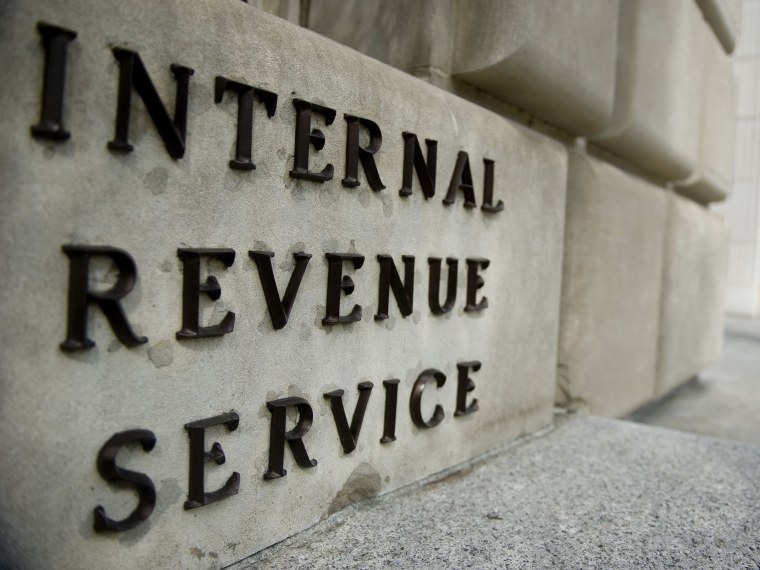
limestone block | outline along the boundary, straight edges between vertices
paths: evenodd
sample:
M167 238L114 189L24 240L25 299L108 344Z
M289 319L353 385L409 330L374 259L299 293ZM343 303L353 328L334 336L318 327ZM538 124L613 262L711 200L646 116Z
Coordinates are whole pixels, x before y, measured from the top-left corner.
M581 408L600 415L622 416L654 397L655 389L660 290L666 211L666 195L663 190L628 175L610 165L574 151L569 157L567 208L558 367L557 404L564 407Z
M730 57L726 55L715 38L708 35L705 42L706 53L705 57L706 63L703 90L704 101L701 119L699 162L695 171L687 180L676 184L677 191L701 203L724 200L731 190L733 180L734 160L734 147L736 131L737 84Z
M308 28L380 61L415 75L428 75L432 67L447 73L449 65L451 34L450 28L452 0L322 0L311 3L308 14Z
M398 488L550 424L554 403L567 157L561 145L399 71L239 1L186 0L13 0L4 2L0 24L0 65L13 80L0 83L0 193L0 246L6 277L0 291L0 471L6 491L0 494L0 568L222 568L310 526L354 500ZM155 434L155 447L135 442L118 450L116 465L150 478L157 494L150 518L127 531L94 532L95 510L100 504L109 518L122 521L139 505L135 487L111 484L98 472L97 457L114 434L141 429ZM38 22L74 31L77 39L55 36L67 49L62 115L69 140L51 139L62 132L40 122L45 61ZM437 174L428 200L410 161L410 192L402 194L406 133L416 134L428 167ZM447 296L448 257L458 259L452 310L439 315L429 301L429 258L442 258L439 303ZM351 423L365 382L373 383L360 431L339 428L329 399L342 390L346 424ZM88 271L81 274L63 246L119 248L132 256L136 277L127 259L94 254ZM205 471L205 492L217 491L238 472L238 493L201 507L189 482L198 483L197 464ZM195 422L234 412L240 421L208 427L191 474L190 438L201 429ZM390 255L401 276L392 283L387 319L382 319L381 255ZM67 352L58 347L67 339L69 308L95 346ZM114 295L133 333L123 331L120 341L100 307ZM282 436L270 450L270 430L278 437L287 428L317 464L300 466ZM439 425L424 427L414 418L413 386L426 378L419 416L428 424L438 404L443 415ZM246 154L245 85L255 88L250 168ZM276 291L261 284L267 277L248 252L269 252ZM363 266L339 262L331 282L329 252L364 256ZM227 321L219 336L192 339L194 315L204 328ZM182 127L182 88L170 65L192 67L194 74L173 68L188 84L186 131ZM363 308L360 321L326 325L331 310L346 317L356 304ZM303 398L311 408L288 406L280 429L273 414L286 398ZM192 265L189 248L232 249ZM492 167L494 207L503 200L503 212L481 210ZM294 297L289 292L301 253L311 254ZM395 441L380 442L386 433L386 408L396 410ZM399 280L415 287L403 317ZM283 449L286 476L269 468ZM426 139L437 141L437 168L433 168ZM288 305L287 323L275 330L274 317ZM443 204L454 172L454 204ZM471 183L477 208L463 207ZM148 96L147 76L165 110ZM408 279L401 257L416 258ZM454 416L460 392L467 413ZM149 112L170 118L157 128ZM394 379L399 380L396 406L390 397Z
M280 17L296 24L300 23L301 4L300 0L245 0L250 5Z
M659 337L658 380L657 389L658 395L666 393L702 370L719 356L722 347L724 299L727 263L727 230L723 218L691 201L676 195L670 195L668 207L668 223L663 283L663 295Z
M579 2L557 2L553 0L479 0L475 2L461 0L456 3L456 10L451 71L453 75L553 124L577 134L586 134L603 130L612 115L615 87L615 69L619 2L615 0L586 0Z
M696 5L692 0L626 0L621 3L614 112L610 123L604 131L591 137L599 145L615 153L646 171L669 180L680 180L689 177L696 167L699 155L704 57L703 43L708 31Z
M741 25L742 0L696 0L707 22L726 53L730 54L734 51L740 31Z

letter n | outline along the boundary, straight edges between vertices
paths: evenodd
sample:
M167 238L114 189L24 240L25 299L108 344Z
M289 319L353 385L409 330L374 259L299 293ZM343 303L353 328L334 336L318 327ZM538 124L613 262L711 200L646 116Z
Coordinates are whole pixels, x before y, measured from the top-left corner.
M170 68L177 82L174 119L170 117L156 90L138 53L122 48L113 48L113 53L120 67L115 135L114 139L108 143L108 148L113 151L130 152L134 149L128 140L132 86L142 99L149 115L160 135L170 156L175 159L183 158L185 150L186 128L188 105L189 77L194 73L192 69L174 64Z

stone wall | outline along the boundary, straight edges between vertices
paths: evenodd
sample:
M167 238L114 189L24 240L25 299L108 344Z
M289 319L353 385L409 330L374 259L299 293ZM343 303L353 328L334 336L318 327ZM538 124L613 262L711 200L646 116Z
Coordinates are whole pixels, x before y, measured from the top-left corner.
M550 0L379 2L327 0L310 6L308 27L565 143L570 153L556 404L616 416L627 413L693 376L718 356L722 326L726 240L723 229L697 230L720 225L720 219L707 210L711 202L725 200L732 186L736 84L730 60L739 30L740 0L642 0L555 2ZM676 213L687 207L692 226ZM362 27L380 21L369 36ZM690 202L679 201L673 194L684 195ZM692 248L685 260L681 247Z
M730 3L687 0L379 1L99 0L11 0L0 10L0 62L14 79L2 84L0 245L9 275L0 295L1 474L10 491L0 496L0 566L36 568L224 567L310 526L356 500L392 491L550 425L554 405L618 417L667 392L703 368L719 353L726 235L722 222L707 206L729 193L734 86L727 49L736 40Z

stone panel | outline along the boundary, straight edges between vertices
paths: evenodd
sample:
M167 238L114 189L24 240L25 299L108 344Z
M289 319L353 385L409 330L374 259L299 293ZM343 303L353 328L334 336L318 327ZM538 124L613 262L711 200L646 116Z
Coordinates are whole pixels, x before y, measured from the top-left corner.
M692 377L718 358L722 349L724 300L727 260L727 231L723 218L680 196L670 195L669 202L666 259L663 278L663 292L658 365L658 395L666 393Z
M476 2L456 1L456 24L451 69L453 75L492 94L496 97L575 134L586 134L601 131L607 124L612 114L615 88L618 0L585 0L581 2L558 2L551 0L480 0Z
M699 135L702 106L704 55L703 43L709 30L693 0L627 0L621 3L615 100L612 120L604 131L591 137L597 144L615 153L643 170L669 180L680 180L690 176L697 166L700 141Z
M448 72L451 36L450 25L452 0L322 0L311 4L308 15L308 28L378 60L415 75L428 75L433 67L444 73Z
M555 377L565 199L566 151L561 145L349 49L237 1L72 0L66 3L6 1L0 21L0 65L13 80L0 85L2 139L0 143L0 244L7 275L0 293L0 440L0 471L6 490L0 498L0 566L46 568L223 567L311 525L355 499L395 489L551 423ZM131 254L138 270L135 282L103 256L94 256L86 283L73 281L70 291L102 294L119 281L128 292L120 302L129 324L149 341L129 349L119 340L96 303L88 302L87 332L95 347L64 353L71 263L62 246L114 246ZM129 152L113 150L120 66L111 50L115 45L137 52L168 113L174 115L177 86L170 64L191 67L184 157L172 159L137 90L130 88ZM94 509L101 504L110 518L123 519L138 505L135 490L109 484L96 470L96 456L113 433L139 429L152 430L157 440L152 451L133 444L119 451L117 465L147 475L155 485L158 500L148 520L125 532L94 532ZM32 136L41 114L45 51L36 27L40 21L77 32L69 43L62 117L71 137L64 142ZM204 449L219 441L227 462L205 462L205 490L218 490L234 472L240 474L238 494L199 508L183 509L189 490L189 439L186 424L232 411L240 415L237 430L209 427ZM267 481L272 414L266 404L293 396L309 401L314 421L302 440L316 467L300 468L285 448L286 476ZM231 248L237 254L231 265L204 258L199 274L217 278L222 297L200 298L200 325L217 324L232 310L235 330L224 336L179 340L185 304L198 297L191 271L178 257L178 248ZM271 119L260 102L254 102L253 171L229 168L237 153L238 98L228 90L214 101L219 76L274 93L279 97ZM346 187L346 114L375 122L383 135L374 158L384 189L371 190L364 166L358 166L358 187ZM251 250L274 252L272 267L279 297L294 271L294 252L312 254L285 327L275 331ZM426 201L414 174L411 196L401 197L405 131L438 141L436 194ZM388 319L378 321L379 254L389 254L403 275L401 255L415 255L413 311L404 319L391 292ZM337 110L332 125L314 111L315 145L307 147L311 171L335 164L335 177L323 183L294 177L296 99ZM353 324L326 325L327 253L364 254L362 269L343 264L355 287L342 279L340 314L363 305L363 317ZM356 409L359 382L374 383L356 449L344 453L326 394L341 389L347 417ZM428 257L459 259L456 304L446 315L435 315L428 302ZM438 426L426 429L413 422L409 409L413 383L428 368L437 368L448 378L442 387L427 383L420 412L426 420L440 403L445 415ZM453 205L442 204L459 152L468 152L478 208L465 208L461 189ZM481 361L482 369L468 371L480 409L455 418L458 362ZM485 284L474 292L476 302L487 296L488 308L465 312L467 259L490 260L490 266L475 265ZM395 441L381 444L388 379L399 379ZM501 213L482 211L486 158L494 163L494 203L505 202ZM359 143L368 146L368 130L360 126ZM163 135L178 137L179 128L168 125ZM298 416L289 409L288 430ZM444 264L441 297L447 290ZM184 280L191 285L183 303Z
M690 178L676 185L677 191L701 203L724 200L731 190L733 180L734 160L734 149L736 130L737 81L733 71L730 57L726 55L715 38L708 35L705 43L707 64L704 76L704 110L701 117L700 146L700 156L697 168Z
M735 49L741 26L741 22L742 0L696 0L704 16L726 53L731 54Z
M665 231L666 195L662 189L632 177L609 165L576 151L571 151L569 161L567 208L558 365L557 405L586 410L591 413L610 416L622 416L649 400L655 395L655 386L661 271Z

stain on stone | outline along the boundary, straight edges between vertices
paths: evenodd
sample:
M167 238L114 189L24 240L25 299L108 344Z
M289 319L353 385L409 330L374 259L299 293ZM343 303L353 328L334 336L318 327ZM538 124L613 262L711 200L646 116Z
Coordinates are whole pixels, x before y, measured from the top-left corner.
M208 553L208 555L209 557L214 559L218 558L218 554L215 552L212 551Z
M388 319L380 322L386 323L385 324L385 328L388 330L392 330L395 326L397 320L395 316L391 315L389 315Z
M184 495L177 478L170 478L163 481L157 495L158 498L156 508L156 514L160 514L162 513L171 506L176 504L181 501Z
M117 340L113 340L109 345L107 349L108 352L111 353L115 352L121 348L122 346L121 342Z
M288 154L286 149L285 148L281 148L277 150L277 154L278 158L282 161L286 161L288 157Z
M337 202L340 197L340 190L333 186L327 186L320 191L319 195L319 199L322 205L327 206L331 206Z
M232 550L235 550L240 543L238 542L229 542L225 545L228 549Z
M194 556L199 560L206 556L205 552L201 549L196 547L190 547L190 551L193 556Z
M238 192L242 189L242 185L244 181L244 175L247 173L238 171L231 169L229 169L225 175L223 183L226 190L234 193Z
M371 202L371 198L370 189L364 188L357 193L357 197L360 203L363 208L368 208Z
M306 341L311 337L312 333L312 327L307 324L303 324L299 332L299 340L304 341Z
M169 273L172 271L172 260L168 259L167 259L163 261L159 267L162 272Z
M384 217L388 218L392 217L394 208L393 201L387 194L382 196L383 208Z
M379 493L382 487L382 482L380 474L368 463L364 462L356 467L340 490L330 504L328 510L328 516L359 500L375 496Z
M150 170L143 178L143 183L146 189L148 189L152 194L157 195L163 194L167 189L169 173L167 169L163 167L157 167Z
M152 363L158 368L164 367L170 365L173 361L173 343L167 340L163 340L151 346L148 350L148 356Z
M412 314L412 319L415 324L419 323L421 319L421 313L419 310L415 310Z

